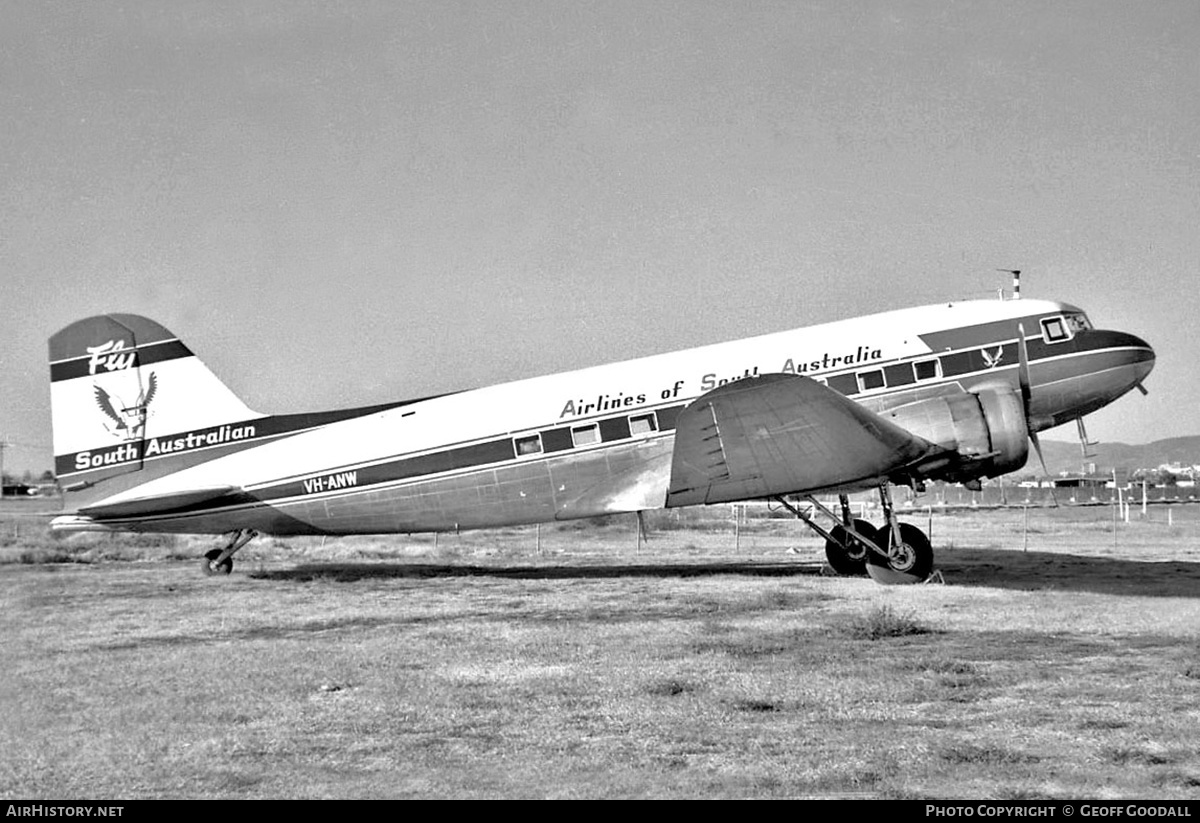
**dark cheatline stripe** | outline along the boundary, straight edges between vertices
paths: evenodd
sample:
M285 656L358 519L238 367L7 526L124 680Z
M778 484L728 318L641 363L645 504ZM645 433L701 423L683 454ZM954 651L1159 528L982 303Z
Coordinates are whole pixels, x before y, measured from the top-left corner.
M1019 361L1019 346L1016 342L1003 345L987 346L983 348L940 355L943 376L952 377L972 372L983 371L992 368L1016 365ZM1035 360L1034 349L1030 344L1030 358Z
M1019 318L992 322L917 335L936 354L951 350L983 346L998 340L1017 338L1017 327L1019 323L1023 325L1026 337L1041 334L1040 319L1048 314L1038 314Z
M513 437L503 437L484 442L396 460L356 469L334 469L322 475L286 481L250 494L239 493L218 498L170 514L182 514L371 486L511 461L517 458ZM1124 333L1093 330L1079 333L1071 339L1050 344L1039 338L1027 340L1030 361L1054 360L1070 371L1069 360L1055 360L1068 355L1085 355L1111 349L1145 347L1149 359L1154 354L1143 340ZM983 372L991 368L1015 366L1019 360L1018 343L991 344L981 348L936 355L941 362L944 377ZM364 408L315 414L282 416L245 422L263 426L267 437L293 428L300 430L420 401L415 400ZM543 453L554 453L574 449L570 425L540 430ZM612 442L631 437L628 413L597 420L603 443ZM911 359L885 367L890 386L914 384ZM659 432L673 431L684 404L655 409ZM857 372L830 376L829 387L844 394L858 394ZM933 355L921 354L915 360L929 360ZM1005 323L1005 332L1015 329L1015 324ZM633 411L637 417L648 412Z
M369 415L442 397L452 393L447 393L369 406L340 410L282 415L277 415L267 418L274 426L278 426L285 430L311 428Z
M123 452L124 458L121 463L155 459L217 446L231 446L240 449L263 444L263 440L286 435L415 403L432 398L430 397L351 409L322 412L271 416L149 438L143 441L117 442L112 445L86 450L88 462L98 461L97 469L104 466L106 457L110 460L119 452ZM55 456L55 469L57 477L66 478L92 470L76 468L81 452ZM131 446L137 450L137 457L130 453Z
M288 481L251 492L236 492L177 509L155 511L154 517L174 516L199 513L230 507L261 503L334 491L369 488L380 484L502 463L517 459L513 437L503 437L483 442L395 460L355 469L334 469L319 475ZM573 448L570 426L541 431L544 452L562 452ZM615 441L617 433L624 432L624 438L631 437L627 414L598 421L602 436L606 431ZM656 410L660 431L673 431L678 415L685 406L677 405ZM105 519L102 511L96 514L97 519ZM128 514L111 519L130 519Z
M333 471L321 476L286 483L255 492L255 496L261 500L268 501L344 488L369 486L513 460L515 456L512 438L504 438L351 470Z
M1053 358L1083 354L1111 348L1146 346L1144 342L1125 333L1102 330L1092 330L1077 333L1070 339L1049 343L1042 338L1036 317L1031 320L1039 336L1031 338L1026 324L1026 345L1029 361L1033 363ZM993 368L1015 366L1020 362L1019 343L1013 342L986 344L979 348L936 354L941 363L943 377L948 378L986 371ZM912 373L912 360L908 360L885 367L888 387L899 387L915 382ZM857 372L831 376L828 381L830 387L847 395L858 394ZM998 334L1016 334L1015 323L1008 323ZM933 355L920 355L915 360L928 360ZM987 328L996 328L1001 324L987 324Z
M154 459L157 455L231 443L239 448L253 445L262 440L420 401L414 400L392 404L313 414L278 416L159 438L136 445L147 448L144 455L131 455L127 443L89 451L89 459L97 462L97 469L107 468L104 457L122 451L118 465L141 458ZM515 459L515 451L510 437L475 446L461 447L412 458L401 459L356 471L354 486L369 485ZM1047 344L1042 338L1027 339L1030 363L1113 348L1145 346L1144 342L1125 333L1094 330L1077 334L1072 339ZM1019 363L1019 347L1016 341L982 348L939 355L945 379L985 372L990 368L1011 367ZM541 430L542 450L547 454L574 449L570 426ZM614 442L631 436L627 414L597 420L602 442ZM888 387L900 387L914 383L911 360L887 366ZM856 372L830 376L829 387L846 395L859 394ZM671 431L683 405L657 409L658 430ZM75 469L76 454L56 457L56 469L61 477L89 471ZM282 484L276 489L292 489L270 494L270 498L302 493L294 488L296 480L290 486ZM224 436L226 431L238 432L237 427L254 427L252 436ZM927 354L916 359L930 359ZM310 486L304 493L314 493Z
M190 356L193 354L181 341L174 340L166 342L141 346L134 350L134 359L127 369ZM54 382L92 375L91 357L86 356L71 360L67 360L51 364L51 381ZM109 373L102 366L94 373L103 374Z
M1104 330L1091 330L1077 333L1071 339L1057 342L1048 342L1040 338L1027 340L1027 347L1030 362L1072 354L1083 354L1113 348L1137 348L1148 347L1144 340L1124 332ZM1014 360L1005 362L1014 362L1017 356L1015 343L1012 356Z
M291 481L251 492L234 492L191 505L154 512L154 517L174 516L204 512L228 507L270 502L282 499L331 491L373 486L379 484L490 464L506 462L515 458L512 438L504 438L356 469L332 471L322 475ZM98 510L94 516L98 519L105 519L103 510ZM130 515L125 513L109 519L128 519Z

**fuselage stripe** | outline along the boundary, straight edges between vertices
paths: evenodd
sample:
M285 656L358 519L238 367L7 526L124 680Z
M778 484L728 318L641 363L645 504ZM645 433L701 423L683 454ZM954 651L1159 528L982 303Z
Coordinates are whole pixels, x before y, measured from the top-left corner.
M571 430L593 422L613 425L608 421L622 421L627 428L629 417L653 413L658 417L657 430L673 430L675 418L686 404L668 406L637 408L619 416L597 414L572 420L570 425L518 432L511 436L443 446L434 451L388 456L368 464L357 464L327 469L316 475L309 473L274 480L253 490L257 494L270 489L285 489L305 481L353 469L361 471L356 485L373 485L404 477L435 475L465 467L485 465L494 461L482 458L499 454L513 460L514 440L540 434L542 450L548 454L575 449ZM840 393L865 400L891 397L916 388L928 390L984 374L1010 375L1018 360L1016 340L1001 340L968 350L919 354L900 361L827 377L817 376ZM256 446L270 440L399 406L420 402L424 399L338 412L267 417L244 422L254 425L255 434L232 444L236 447ZM1079 344L1079 337L1047 344L1039 337L1026 339L1031 365L1107 349L1104 333L1092 332L1090 343ZM62 479L88 472L77 463L85 456L91 461L100 461L107 452L123 449L128 461L129 447L124 444L106 449L56 457L56 466ZM942 363L939 378L896 382L891 376L899 369L913 375L913 363L936 359ZM184 434L144 440L167 445L138 456L146 461L171 456L171 446L182 441L187 446ZM857 375L882 369L890 377L882 385L863 392ZM270 500L287 494L271 493ZM231 445L227 440L212 446ZM603 437L605 443L617 438Z
M445 478L486 468L496 468L511 464L537 462L568 456L565 452L577 453L629 442L632 438L602 440L583 446L572 443L561 449L544 449L539 453L519 456L515 450L519 435L491 439L453 448L369 464L333 468L317 474L280 481L202 503L198 505L136 518L111 518L115 522L148 522L292 503L318 499L330 500L415 482ZM676 418L686 404L676 404L653 410L659 422L651 436L640 435L645 440L668 436L673 431ZM1128 347L1110 347L1063 353L1040 359L1040 363L1058 362L1123 350ZM958 383L961 378L1000 372L1011 375L1016 363L1006 367L984 369L951 377L933 384ZM582 428L577 424L572 427L558 427L541 431L543 443L548 432ZM645 408L618 418L625 420L647 414ZM896 391L874 392L873 397L893 395ZM911 390L911 385L900 390Z

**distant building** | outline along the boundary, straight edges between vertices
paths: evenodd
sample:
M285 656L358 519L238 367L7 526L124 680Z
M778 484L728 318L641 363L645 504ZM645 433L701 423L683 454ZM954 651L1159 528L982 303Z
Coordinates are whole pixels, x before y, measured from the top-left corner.
M1076 475L1069 475L1060 477L1054 479L1053 484L1055 488L1103 488L1111 483L1111 479L1103 477Z

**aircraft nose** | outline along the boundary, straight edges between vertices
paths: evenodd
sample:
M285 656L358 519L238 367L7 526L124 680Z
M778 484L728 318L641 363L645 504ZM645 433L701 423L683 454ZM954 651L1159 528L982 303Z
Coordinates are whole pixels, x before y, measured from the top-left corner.
M1134 385L1139 385L1152 370L1155 364L1156 358L1155 352L1151 345L1143 339L1132 334L1116 332L1119 346L1125 349L1127 356L1126 363L1132 372Z

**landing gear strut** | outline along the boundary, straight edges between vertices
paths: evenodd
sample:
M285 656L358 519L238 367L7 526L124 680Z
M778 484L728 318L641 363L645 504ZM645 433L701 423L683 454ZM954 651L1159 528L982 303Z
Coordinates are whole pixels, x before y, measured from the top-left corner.
M830 529L830 536L826 541L825 552L830 566L839 574L845 576L864 576L867 572L866 565L867 557L871 552L868 544L854 535L858 534L872 542L878 542L877 531L867 520L852 518L848 496L839 495L842 518L841 523Z
M899 522L893 509L889 486L885 484L880 487L881 502L887 523L879 531L880 542L887 548L884 552L868 552L866 560L868 575L877 582L887 584L907 584L923 582L928 579L933 569L933 554L931 544L924 532L912 524Z
M933 572L933 551L927 536L916 526L898 521L894 510L888 485L880 485L880 495L886 523L877 529L865 520L852 518L847 497L840 494L841 518L810 495L805 498L815 509L837 523L828 532L804 512L781 497L775 499L826 540L826 556L832 568L841 575L860 575L864 572L877 582L885 584L907 584L924 582Z
M232 533L228 543L223 549L214 549L207 552L201 562L201 570L207 576L221 574L226 575L230 574L233 566L232 556L260 533L252 529L242 529Z

